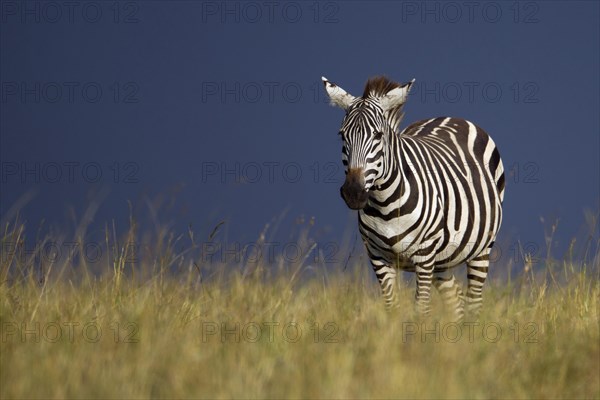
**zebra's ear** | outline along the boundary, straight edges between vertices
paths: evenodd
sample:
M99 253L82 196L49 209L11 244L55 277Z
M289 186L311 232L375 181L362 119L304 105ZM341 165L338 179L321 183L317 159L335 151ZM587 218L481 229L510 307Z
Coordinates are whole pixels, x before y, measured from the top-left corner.
M345 90L333 83L328 80L324 76L320 79L322 79L324 86L329 98L332 105L336 105L346 110L355 99L356 98L345 91Z
M380 102L384 111L388 111L390 110L397 109L403 105L406 101L411 87L415 80L413 78L410 82L406 83L399 87L393 89L388 92L380 98Z

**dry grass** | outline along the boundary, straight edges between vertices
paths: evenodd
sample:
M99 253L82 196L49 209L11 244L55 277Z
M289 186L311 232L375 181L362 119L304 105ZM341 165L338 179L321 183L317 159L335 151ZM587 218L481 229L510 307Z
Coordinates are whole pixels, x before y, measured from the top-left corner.
M107 245L111 250L100 264L107 266L101 274L84 272L91 268L70 258L37 270L28 269L32 260L19 261L5 246L0 273L0 321L2 332L0 347L0 398L10 398L346 398L600 398L600 363L598 255L592 265L556 264L551 278L540 266L535 276L531 268L509 283L492 280L486 288L483 313L477 323L458 325L446 323L442 311L427 321L417 321L412 314L413 286L403 283L403 311L392 315L384 311L378 288L367 266L351 265L345 273L337 266L326 271L304 260L267 270L263 265L199 264L175 252L177 238L161 235L151 257L140 256L136 263L128 264L126 247L115 245L114 236L106 234ZM5 228L3 244L21 241L20 227ZM177 273L166 272L175 265Z

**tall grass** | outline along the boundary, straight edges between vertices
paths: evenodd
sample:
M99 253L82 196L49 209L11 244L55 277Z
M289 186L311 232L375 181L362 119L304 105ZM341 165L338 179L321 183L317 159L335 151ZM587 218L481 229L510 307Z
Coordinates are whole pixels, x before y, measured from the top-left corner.
M3 226L0 274L0 398L135 398L158 397L181 398L324 398L600 398L599 271L598 242L590 262L547 260L543 268L534 268L525 254L517 277L490 281L486 284L483 313L478 320L459 324L448 323L438 298L434 297L435 314L424 322L413 316L414 285L402 281L402 311L386 313L370 268L357 257L326 268L313 254L316 250L307 228L295 237L303 253L292 260L280 257L267 263L265 259L206 260L199 243L215 243L215 232L200 240L191 230L178 236L164 228L151 235L141 232L132 218L128 232L119 238L112 223L104 227L104 255L92 263L75 248L54 261L39 255L40 249L22 253L17 245L25 241L23 225L14 223ZM86 234L84 226L76 232L74 239L84 241ZM58 238L47 236L35 238L38 243L54 242ZM268 228L255 243L267 240ZM131 248L131 243L152 243Z

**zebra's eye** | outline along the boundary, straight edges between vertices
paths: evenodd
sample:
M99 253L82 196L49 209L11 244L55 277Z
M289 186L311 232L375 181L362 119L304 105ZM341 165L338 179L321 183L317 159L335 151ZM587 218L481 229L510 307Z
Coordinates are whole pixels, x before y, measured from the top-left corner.
M383 133L384 132L379 131L375 131L374 134L375 137L379 139L380 138L382 137Z

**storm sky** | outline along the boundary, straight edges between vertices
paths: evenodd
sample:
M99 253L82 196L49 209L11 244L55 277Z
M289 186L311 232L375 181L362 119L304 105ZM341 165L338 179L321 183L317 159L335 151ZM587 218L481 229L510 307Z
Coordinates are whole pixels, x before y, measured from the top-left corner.
M554 240L557 256L562 256L572 237L586 237L584 210L599 213L599 3L587 1L518 2L431 2L393 1L305 2L97 1L79 2L1 1L0 107L1 215L4 219L22 196L32 195L20 213L32 231L45 219L45 225L71 229L91 202L100 204L89 230L100 232L109 220L126 229L130 202L138 214L149 216L152 203L158 220L171 223L174 231L185 232L189 224L206 236L217 223L225 219L223 241L255 241L266 224L283 215L276 236L289 240L299 220L314 221L312 228L318 240L334 242L357 232L355 212L348 210L338 192L343 179L339 130L344 112L327 104L320 79L322 75L358 96L368 78L381 73L400 83L415 79L401 127L428 117L451 116L468 119L485 129L497 143L506 169L504 221L499 240L506 256L518 242L542 254L546 248L544 233L559 219Z

